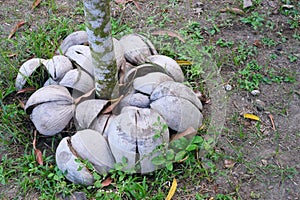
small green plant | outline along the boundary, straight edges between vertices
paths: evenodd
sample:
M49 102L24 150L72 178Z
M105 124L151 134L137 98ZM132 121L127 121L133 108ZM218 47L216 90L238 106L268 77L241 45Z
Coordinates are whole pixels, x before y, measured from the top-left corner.
M247 43L244 42L240 42L237 48L233 53L233 61L235 66L238 66L246 64L246 61L252 58L256 55L257 55L257 48L254 46L248 46Z
M246 24L250 24L253 28L255 30L256 30L260 27L264 25L263 24L264 18L257 12L252 12L250 16L241 18L241 21Z
M258 63L254 60L253 60L248 63L247 64L245 68L241 70L239 70L239 74L240 76L237 81L239 85L240 88L250 91L254 90L259 88L259 85L263 78L263 76L258 72L261 70L262 66L258 65Z
M224 40L221 38L218 40L217 39L216 45L220 46L221 47L229 47L229 48L233 46L234 44L234 42L232 41L228 41L228 42Z
M214 24L212 27L208 28L205 27L204 29L211 35L214 35L220 32L220 30L217 25Z
M297 56L292 55L294 54L289 54L291 55L288 55L288 58L290 62L296 62L298 60Z
M275 53L271 53L273 54L270 54L270 59L272 60L276 60L277 59L277 55Z
M293 36L293 38L299 41L300 41L300 34L298 33L294 33Z
M199 136L196 136L190 141L184 137L182 137L171 142L168 149L161 154L153 158L152 161L153 164L159 166L166 166L166 168L170 171L174 170L173 169L173 163L181 160L185 158L190 153L201 148L201 146L203 142L203 138Z
M117 36L116 35L121 37L121 36L132 33L133 31L127 24L123 24L121 20L121 18L117 19L111 18L112 34L113 36Z
M263 45L268 46L266 47L271 47L276 45L276 43L273 39L265 37L261 39Z

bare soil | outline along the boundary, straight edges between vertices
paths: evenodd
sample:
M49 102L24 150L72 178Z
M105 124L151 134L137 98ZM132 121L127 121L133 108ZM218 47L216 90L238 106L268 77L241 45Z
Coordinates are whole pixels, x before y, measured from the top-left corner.
M258 45L257 49L258 53L255 58L260 66L267 66L279 73L287 73L294 76L297 81L266 84L262 83L259 88L260 94L256 96L245 90L239 89L235 75L245 66L237 67L233 65L231 54L237 48L222 48L218 46L212 52L219 66L224 85L231 84L232 90L226 91L227 99L226 105L227 109L225 125L214 150L225 156L218 164L218 170L211 181L204 181L199 185L185 185L189 183L179 183L179 187L189 188L189 194L183 193L177 194L176 199L194 199L196 193L215 195L216 194L233 194L241 199L300 199L300 193L300 71L300 42L292 36L295 32L300 33L300 29L291 29L288 23L289 17L281 14L280 9L284 3L277 1L264 0L252 9L264 16L264 22L269 21L274 22L274 30L267 29L265 25L255 30L251 26L240 21L240 17L248 17L251 13L251 8L242 16L226 12L219 12L225 8L241 8L243 2L234 0L206 1L139 1L140 11L132 2L122 6L113 3L112 10L113 17L122 20L124 24L128 24L138 32L146 29L150 32L154 30L159 30L159 27L149 24L151 17L156 25L168 16L168 20L163 29L167 26L168 30L177 31L191 21L200 22L203 39L203 45L215 44L221 37L224 41L233 41L236 45L240 42L245 42L247 46L253 46L256 41L260 41L266 37L273 39L277 44L273 46ZM42 4L34 10L30 10L32 1L14 1L2 0L0 9L1 31L1 37L6 37L17 22L23 19L29 24L23 28L34 28L49 19L49 15L66 16L76 9L76 0L59 0L55 1L58 9L54 12ZM242 117L243 113L252 113L260 117L262 121L259 125ZM12 197L16 187L1 189L8 197ZM228 168L223 168L225 159L235 161L235 166ZM74 16L74 23L80 23L84 22L84 16ZM208 32L215 24L219 30L213 35ZM292 54L298 56L298 60L291 62L287 57ZM263 108L257 106L257 99L264 103ZM276 54L276 59L270 59L270 54ZM292 5L297 6L297 1L291 1ZM270 114L274 120L274 128L271 121ZM209 103L204 108L209 110ZM209 111L206 115L209 119ZM281 41L284 36L285 42ZM23 31L22 27L19 31Z

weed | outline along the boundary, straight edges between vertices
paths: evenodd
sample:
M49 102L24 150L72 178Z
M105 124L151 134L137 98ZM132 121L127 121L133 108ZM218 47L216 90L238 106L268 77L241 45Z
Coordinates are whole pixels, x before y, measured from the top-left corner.
M253 28L255 30L256 30L260 27L263 26L263 22L264 20L263 16L259 15L259 13L257 12L252 12L250 16L241 18L241 21L246 24L250 24Z
M268 46L266 47L271 47L276 45L276 43L273 39L265 37L261 39L263 45Z
M297 56L292 55L294 54L289 54L291 55L288 55L288 58L290 62L296 62L298 60Z
M11 44L15 46L17 50L16 54L20 54L27 58L34 56L40 58L49 58L53 57L56 49L59 45L59 42L69 34L74 31L76 27L70 29L70 20L66 18L62 17L58 17L52 16L48 23L43 26L38 27L36 30L25 30L21 36L17 33L15 40L8 40ZM26 49L26 51L23 50Z
M208 28L205 27L204 29L211 35L214 35L220 32L220 30L217 25L214 24L212 27Z
M220 46L221 47L229 47L229 48L233 46L234 44L234 42L232 41L227 41L229 42L224 41L221 37L216 43L216 45Z
M248 60L255 56L257 53L257 48L254 46L247 46L247 43L243 42L240 42L236 50L236 51L233 52L233 61L235 66L244 65L246 62Z
M271 53L273 54L270 54L270 59L272 60L276 60L277 59L277 55L275 53Z
M300 41L300 34L298 33L294 33L293 36L293 38L299 41Z
M113 36L117 36L120 37L124 35L132 33L133 31L127 24L123 24L121 20L121 17L118 19L111 18L112 34Z
M248 63L247 64L245 68L241 70L239 70L239 74L240 76L237 81L240 87L240 88L245 89L249 91L260 88L259 87L259 85L263 78L263 76L259 73L257 73L261 70L262 66L258 65L258 63L254 60L253 60Z

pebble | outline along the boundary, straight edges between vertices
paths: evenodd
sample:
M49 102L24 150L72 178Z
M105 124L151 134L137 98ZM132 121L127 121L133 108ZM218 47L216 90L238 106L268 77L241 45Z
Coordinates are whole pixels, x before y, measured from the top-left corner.
M251 91L251 94L254 96L256 96L260 94L260 91L258 90L255 90Z
M256 99L254 104L256 107L258 111L263 111L266 105L265 102L262 101L258 99Z
M224 87L226 91L231 91L232 90L232 86L228 84L227 83Z
M264 166L266 166L268 164L267 160L263 159L261 161Z

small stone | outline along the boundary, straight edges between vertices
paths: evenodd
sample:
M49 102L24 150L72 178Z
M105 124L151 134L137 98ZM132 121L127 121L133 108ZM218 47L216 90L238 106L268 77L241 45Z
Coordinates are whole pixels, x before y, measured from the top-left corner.
M258 99L256 99L254 104L256 107L258 111L263 111L266 105L265 102L262 101Z
M254 96L256 96L260 94L260 91L258 90L255 90L251 91L251 94Z
M224 87L226 91L228 91L232 90L232 86L228 84L227 83Z
M194 10L194 14L199 14L203 13L203 9L201 8L195 8Z
M268 190L270 190L274 188L274 186L270 186L269 185Z
M199 2L197 2L193 5L196 7L202 7L204 4L203 3L198 1Z
M252 6L253 4L251 0L244 0L243 3L243 9L247 8Z
M263 159L261 161L264 166L266 166L268 164L267 160Z

